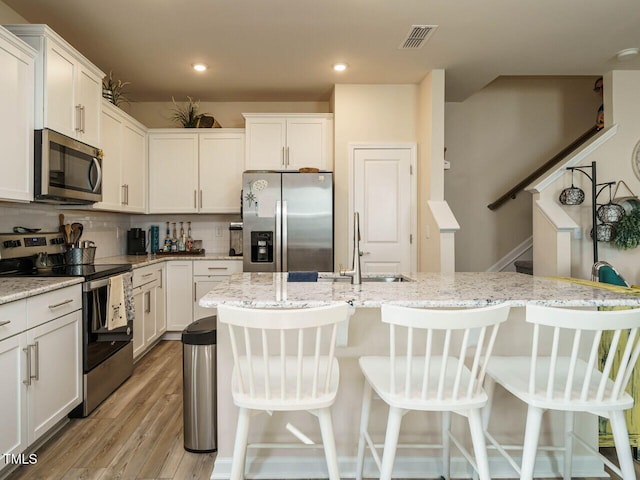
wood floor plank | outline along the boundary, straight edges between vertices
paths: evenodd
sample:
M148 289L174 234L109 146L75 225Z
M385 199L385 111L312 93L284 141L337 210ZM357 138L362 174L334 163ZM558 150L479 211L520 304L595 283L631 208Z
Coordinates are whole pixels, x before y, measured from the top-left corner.
M168 420L174 414L181 400L177 395L162 397L143 420L133 434L122 447L109 465L105 474L113 478L137 478L140 471L146 461L146 457L152 449L153 445L162 434Z
M80 469L74 468L68 470L65 476L60 479L62 480L98 480L103 474L105 469Z
M181 437L183 425L182 412L182 407L180 403L178 410L166 424L166 428L156 440L154 445L146 458L146 461L139 472L139 476L143 478L158 478L160 475L164 466L169 460L171 452L171 448L176 439Z

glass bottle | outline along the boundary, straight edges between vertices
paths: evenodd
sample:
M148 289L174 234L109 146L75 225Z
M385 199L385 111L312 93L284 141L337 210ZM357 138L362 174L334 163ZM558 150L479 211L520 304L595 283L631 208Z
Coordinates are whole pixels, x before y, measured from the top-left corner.
M166 235L164 241L163 251L166 252L170 252L171 250L171 245L170 226L170 222L166 221Z
M173 228L171 243L171 251L176 253L177 249L177 239L176 222L172 222Z
M188 251L192 251L193 249L193 241L191 227L191 221L188 221L188 230L186 244L186 250Z
M184 222L180 222L180 233L178 239L178 251L183 252L186 250L186 238L183 223L184 225Z

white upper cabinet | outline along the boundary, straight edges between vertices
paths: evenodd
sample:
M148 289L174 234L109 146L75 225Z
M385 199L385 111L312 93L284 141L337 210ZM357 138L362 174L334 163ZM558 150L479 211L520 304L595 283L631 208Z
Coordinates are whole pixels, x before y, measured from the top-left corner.
M103 197L102 201L94 205L95 209L142 213L146 212L147 172L147 151L146 128L127 114L106 100L102 100L101 107L102 111L100 124L102 148L104 154L102 163L103 171L102 185Z
M239 213L240 207L240 194L242 186L242 173L244 169L244 152L245 136L243 132L224 131L220 129L213 130L209 133L199 133L199 212L204 213Z
M149 213L239 213L241 184L244 167L244 131L240 129L215 129L207 130L160 129L149 131Z
M333 114L243 114L246 120L245 126L246 134L246 170L297 170L304 167L313 167L322 170L333 170Z
M177 132L173 133L155 133L151 130L148 137L149 165L149 213L197 213L198 137L196 133Z
M105 74L101 71L46 25L29 24L7 25L5 27L38 51L35 66L35 129L49 128L93 146L100 146L100 108L102 79Z
M0 199L12 201L33 201L33 144L34 116L33 112L34 90L34 59L37 54L34 50L5 29L0 26L0 103L2 110L0 117L0 144L2 151L0 158Z

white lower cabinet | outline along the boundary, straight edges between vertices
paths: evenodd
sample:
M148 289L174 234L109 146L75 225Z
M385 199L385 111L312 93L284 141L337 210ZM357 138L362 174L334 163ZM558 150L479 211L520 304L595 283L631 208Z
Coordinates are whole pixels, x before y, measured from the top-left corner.
M191 261L170 261L167 265L167 331L180 332L195 320L215 314L217 309L201 308L198 303L201 297L207 293L218 283L227 280L233 273L242 272L242 262L235 260L195 260Z
M190 260L179 261L174 260L167 262L167 312L167 331L182 331L192 322L193 286L193 262Z
M81 340L81 311L76 311L27 331L27 355L30 366L27 371L31 370L30 380L27 387L28 392L29 443L36 441L83 400L82 377L81 367L82 363Z
M27 344L26 335L17 335L0 341L0 370L3 376L3 386L0 390L0 423L2 427L0 431L0 452L10 454L18 454L25 450L28 444L27 436L27 388L24 383L26 359L24 351ZM0 312L1 317L6 319L4 307ZM0 462L0 469L4 466Z
M134 359L138 358L150 348L162 335L166 330L165 303L164 285L165 281L165 268L163 264L157 264L134 270L133 284L134 288L133 294L135 309L133 339Z
M218 283L228 280L230 276L234 273L242 272L242 262L231 260L209 260L205 261L194 261L193 271L194 287L195 291L193 309L193 321L218 313L215 308L206 308L199 306L199 300L213 288Z
M82 401L81 287L77 285L0 306L0 369L3 373L3 384L0 395L0 453L20 454L61 420ZM0 471L6 465L0 463Z

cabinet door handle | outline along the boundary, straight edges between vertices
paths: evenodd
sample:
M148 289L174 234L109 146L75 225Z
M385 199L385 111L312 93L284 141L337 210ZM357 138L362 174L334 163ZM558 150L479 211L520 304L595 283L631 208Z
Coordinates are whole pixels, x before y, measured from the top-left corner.
M26 380L23 380L23 385L24 383L27 387L31 385L31 361L30 350L31 346L27 344L27 347L22 349L24 353L25 351L26 357Z
M226 270L229 268L227 267L208 267L208 270Z
M287 166L288 167L290 163L290 150L288 146L286 148L286 161L285 166Z
M126 188L126 204L128 207L129 203L129 185L127 184L125 184Z
M151 292L149 291L148 290L145 294L146 303L147 305L145 308L145 313L150 313L151 311L151 300L150 296Z
M282 150L282 162L281 162L283 166L286 166L285 157L285 148L283 145Z
M124 184L123 183L121 187L122 189L122 198L121 203L123 206L126 205L126 185Z
M194 289L193 287L194 295L194 304L197 300L197 291L196 293L197 286L197 282L194 282Z
M197 208L197 190L194 190L194 208Z
M153 272L149 272L151 273L147 273L141 276L144 278L146 278L153 275L155 273Z
M86 123L86 115L85 106L81 106L81 133L85 133Z
M4 321L0 322L0 327L3 326L4 326L11 323L11 320L6 320L8 321Z
M81 105L79 104L75 106L76 114L76 120L75 131L77 132L81 132L82 130L81 124L82 120Z
M200 189L199 194L199 206L202 210L203 203L202 199L203 197L202 189Z
M63 306L73 302L73 299L68 299L64 301L57 304L51 305L48 306L48 308L52 310Z
M39 379L39 342L36 341L33 346L34 347L35 355L35 375L31 378L34 378L37 382Z

